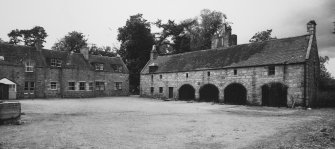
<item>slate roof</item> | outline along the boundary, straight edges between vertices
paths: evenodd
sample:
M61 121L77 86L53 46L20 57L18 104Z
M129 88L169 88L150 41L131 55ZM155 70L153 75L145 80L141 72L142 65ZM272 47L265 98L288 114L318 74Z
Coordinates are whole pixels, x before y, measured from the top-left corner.
M36 63L35 67L50 67L50 63L51 59L60 59L62 62L62 68L71 68L86 69L90 69L94 70L94 66L90 63L93 62L105 63L105 68L109 68L105 71L113 71L110 66L111 64L122 65L124 68L124 73L128 73L128 70L120 57L106 57L104 56L90 55L88 62L81 53L71 53L62 51L58 51L43 49L41 51L37 51L35 47L24 46L20 45L15 45L4 43L0 43L0 55L4 57L4 61L0 60L0 65L5 65L24 66L24 61L28 59L32 60Z
M172 72L180 72L200 70L213 69L228 68L239 67L260 66L262 65L299 63L304 62L307 50L310 35L305 35L301 36L293 37L288 38L278 39L255 43L243 44L230 47L226 48L222 48L190 52L172 55L159 56L154 60L149 62L142 70L141 74L149 73L149 65L153 63L158 64L158 69L153 73Z
M123 71L126 73L128 73L128 70L126 66L123 62L121 58L122 57L112 57L102 56L94 55L90 55L89 60L89 61L91 64L98 63L103 63L104 65L104 70L107 71L114 71L112 67L112 65L119 65L123 67Z

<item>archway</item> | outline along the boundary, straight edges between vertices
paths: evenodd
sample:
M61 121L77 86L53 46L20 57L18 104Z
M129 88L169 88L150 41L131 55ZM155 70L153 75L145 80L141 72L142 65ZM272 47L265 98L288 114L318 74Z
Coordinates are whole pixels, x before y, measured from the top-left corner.
M210 84L205 84L207 85L202 86L199 91L200 97L200 101L209 102L218 102L219 96L219 92L218 88L214 85Z
M188 84L185 84L181 86L178 91L179 95L179 100L186 100L186 101L195 99L195 90L192 86Z
M287 91L288 87L281 83L270 83L262 86L262 105L265 106L278 107L287 106Z
M229 85L224 89L224 103L239 105L243 105L246 104L247 96L247 92L246 88L242 85L238 83L233 83Z

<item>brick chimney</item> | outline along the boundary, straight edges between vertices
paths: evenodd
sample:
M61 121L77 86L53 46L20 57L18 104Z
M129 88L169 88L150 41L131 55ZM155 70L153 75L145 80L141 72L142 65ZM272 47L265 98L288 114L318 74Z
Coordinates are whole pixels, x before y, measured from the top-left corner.
M84 47L80 49L80 53L83 54L83 55L86 60L89 60L89 48L85 46L86 47Z
M312 20L308 22L307 25L307 32L312 35L313 34L317 33L316 32L316 25L317 25L315 21L313 20Z
M152 48L150 55L150 60L154 60L158 57L158 53L156 49L156 45L153 45Z

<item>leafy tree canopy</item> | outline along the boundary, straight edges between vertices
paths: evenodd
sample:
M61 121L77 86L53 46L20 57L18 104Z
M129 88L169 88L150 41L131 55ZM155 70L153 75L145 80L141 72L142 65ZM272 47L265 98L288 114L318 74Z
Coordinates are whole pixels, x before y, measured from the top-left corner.
M48 36L44 28L39 26L35 26L34 28L27 30L22 30L16 29L11 31L8 35L9 39L10 37L9 43L12 44L21 44L22 42L27 46L34 46L36 42L40 41L41 43L45 42L45 38Z
M72 51L76 53L80 53L80 49L87 46L87 40L84 34L80 32L75 31L71 31L73 32L70 32L57 42L53 45L52 49L54 50L63 51L67 51L71 52Z
M267 29L269 30L259 32L254 35L249 41L250 42L260 42L273 39L276 39L276 37L272 37L271 35L272 31L272 29Z
M156 21L154 24L158 27L163 29L162 32L155 34L159 36L156 39L156 43L160 48L160 54L180 53L187 52L193 50L202 50L211 48L211 43L213 35L219 30L223 28L223 26L229 24L225 21L227 17L225 14L219 11L212 11L208 9L201 10L200 16L195 17L197 18L183 20L179 23L175 23L175 21L171 20L164 24L163 24L161 20ZM161 45L165 45L167 44L174 48L171 50L167 50L166 47L170 48L166 45L162 50ZM172 42L169 41L170 38Z
M139 80L140 75L139 74L141 70L150 58L150 53L152 46L154 43L154 39L151 33L151 27L149 22L143 18L143 14L137 14L132 16L126 21L126 25L122 27L118 28L118 34L117 38L121 43L120 49L118 51L118 55L119 53L128 67L130 74L129 78L130 80L130 87L131 91L138 92Z
M327 56L323 56L325 57L320 56L319 58L320 62L320 79L322 80L326 80L333 79L333 78L330 73L325 66L327 63L328 65L329 59L329 57Z
M89 54L94 55L99 55L103 56L114 57L118 55L116 53L117 49L115 48L112 49L111 47L107 46L99 47L94 44L93 45L89 47Z

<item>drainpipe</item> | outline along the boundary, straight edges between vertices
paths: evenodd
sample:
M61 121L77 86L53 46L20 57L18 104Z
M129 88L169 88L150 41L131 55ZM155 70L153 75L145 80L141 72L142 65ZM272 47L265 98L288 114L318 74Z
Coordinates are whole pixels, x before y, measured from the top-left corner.
M307 88L306 90L307 85L306 82L307 82L306 79L306 74L307 76L306 69L306 62L304 62L304 105L307 109L307 103L306 92Z

